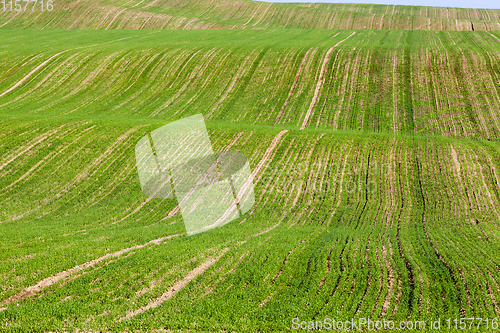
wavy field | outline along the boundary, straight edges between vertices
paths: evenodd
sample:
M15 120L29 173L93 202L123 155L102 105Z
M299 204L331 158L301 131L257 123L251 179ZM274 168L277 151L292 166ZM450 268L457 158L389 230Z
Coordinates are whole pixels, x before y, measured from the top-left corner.
M443 135L449 137L495 140L500 138L499 53L498 32L465 33L449 32L275 30L276 31L128 32L93 33L89 32L67 32L61 39L61 32L5 32L0 52L5 55L0 82L0 107L4 110L17 110L30 115L79 117L91 114L100 117L131 117L161 119L175 119L202 112L206 119L292 128L357 130L398 134ZM29 40L47 40L50 50L34 49ZM18 45L16 53L12 51L11 45ZM217 41L223 36L224 42Z
M400 320L426 320L430 318L495 318L500 315L500 142L500 32L496 31L406 31L411 26L390 26L396 17L435 22L482 22L487 30L498 24L498 11L349 5L280 5L242 1L202 2L155 2L125 3L76 1L65 3L67 11L21 15L11 20L4 13L0 59L0 324L1 332L124 331L292 331L292 318L310 320L364 318ZM140 138L166 123L199 113L204 115L215 152L230 149L247 155L254 177L256 203L249 213L223 227L188 237L175 199L149 199L141 192L133 148ZM316 18L331 15L356 15L356 19L328 26ZM371 31L357 26L365 16L376 19ZM163 31L155 29L202 29L198 31ZM328 27L333 29L283 29L279 28ZM17 29L36 26L50 30ZM173 17L164 25L166 14Z
M196 29L259 29L270 28L341 29L401 30L436 30L481 31L500 30L500 10L410 6L342 4L291 4L269 3L247 0L160 0L54 0L54 7L52 11L0 11L0 27L13 28L58 29L88 29L95 30L125 29L142 30L173 29L189 30Z

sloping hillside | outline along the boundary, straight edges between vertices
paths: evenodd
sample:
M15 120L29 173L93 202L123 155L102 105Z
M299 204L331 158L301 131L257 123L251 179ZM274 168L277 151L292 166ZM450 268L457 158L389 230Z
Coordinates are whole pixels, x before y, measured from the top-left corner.
M3 31L0 85L0 273L3 279L0 291L0 328L6 332L23 331L189 329L200 331L229 329L239 331L290 330L292 318L322 319L328 316L346 320L359 316L392 320L418 320L424 317L490 317L500 314L500 264L498 260L500 208L499 48L497 32L274 30L137 31ZM140 137L168 122L199 112L206 117L214 150L231 149L245 153L256 173L256 204L248 215L219 229L188 238L174 200L146 198L141 191L135 168L134 146Z
M5 55L0 80L1 109L46 116L59 116L67 113L77 116L93 115L107 117L130 116L171 120L202 112L206 119L290 128L356 130L396 134L441 135L456 138L495 140L500 138L499 32L419 32L413 31L289 30L243 31L223 30L223 31L155 32L27 32L11 31L3 33L5 44L0 47L0 52ZM31 40L45 41L33 47Z
M259 29L273 27L311 29L353 29L396 30L452 30L463 31L500 30L500 10L381 5L329 4L275 4L245 0L224 0L220 1L194 0L133 0L129 1L75 0L59 0L54 2L52 11L32 11L30 7L25 11L0 11L0 27L48 29L89 29L93 30L126 29L142 30L165 29Z
M499 10L340 4L275 4L247 1L189 1L159 0L106 1L55 1L53 11L0 12L0 332L131 331L257 332L293 331L293 319L308 320L366 318L406 323L441 319L442 330L454 331L453 318L487 318L489 324L474 322L479 331L488 331L500 314L500 41ZM137 172L134 147L141 137L172 121L200 113L204 115L214 151L233 150L246 154L254 176L256 203L248 214L220 228L188 237L175 199L153 199L142 194Z

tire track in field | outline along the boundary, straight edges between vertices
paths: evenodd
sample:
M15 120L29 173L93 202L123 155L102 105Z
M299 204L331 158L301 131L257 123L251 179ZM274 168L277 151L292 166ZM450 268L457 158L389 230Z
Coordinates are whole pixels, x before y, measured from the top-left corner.
M265 184L263 184L263 189L261 194L256 203L250 212L250 216L252 214L257 206L266 204L269 198L268 195L263 203L262 201L265 195L269 192L273 192L276 185L280 182L281 175L277 175L282 172L278 172L277 168L271 168L272 174L265 178ZM294 146L295 140L296 139L292 139L289 144L278 163L280 164L283 163L288 164L293 153L289 154L289 150ZM281 218L276 225L253 236L257 236L266 233L270 231L279 225L288 213L284 211ZM291 198L293 191L289 191L290 194L286 200L285 199L284 207L288 206L288 203ZM288 159L284 162L284 158L288 155ZM272 180L273 184L269 190L269 188ZM276 197L274 197L272 203L276 202L275 201ZM281 198L278 204L282 202ZM275 214L273 211L273 217ZM265 172L262 177L264 177Z
M390 149L388 153L388 168L386 172L387 176L388 189L387 198L387 204L385 210L386 213L384 218L385 222L384 234L382 237L386 239L389 250L389 257L387 254L387 249L384 243L382 246L382 254L383 260L388 272L388 277L387 293L385 298L382 303L381 317L383 317L388 313L392 297L396 283L395 274L394 270L397 269L397 265L392 266L390 259L394 260L393 250L391 242L391 235L393 227L394 217L396 213L396 200L395 195L396 183L394 175L394 158L395 154L394 149L396 145L396 139L393 139L390 145ZM401 274L397 272L398 279ZM385 235L388 230L390 230L386 237ZM390 227L388 224L390 220Z
M46 197L43 203L38 206L23 213L19 218L20 218L39 210L50 202L62 196L66 193L68 193L73 186L85 180L90 178L98 172L105 162L114 156L114 151L119 148L120 145L125 143L133 138L132 133L138 130L142 125L136 128L133 128L121 136L103 153L98 157L92 161L92 163L86 166L84 170L79 173L68 183L63 186L59 192L54 195ZM67 200L72 200L81 193L80 191ZM57 207L52 210L43 215L53 212L60 207Z
M401 227L402 217L404 210L409 203L407 204L405 199L406 197L404 192L403 175L402 158L401 154L403 149L402 147L403 143L401 142L399 149L398 167L393 171L398 171L398 187L400 192L401 204L399 208L399 213L397 219L397 224L395 238L397 242L398 251L401 258L407 271L408 276L408 280L409 287L407 303L408 309L408 314L411 314L413 309L414 304L415 282L415 278L411 262L408 259L404 253L400 235ZM393 315L394 314L403 296L402 291L402 284L398 286L398 294L396 295L395 304L393 311ZM401 278L398 282L402 280Z
M7 305L13 302L18 302L36 294L40 293L43 289L53 285L64 279L68 278L74 273L94 266L99 263L103 262L105 260L118 257L133 250L140 249L150 245L159 245L164 241L181 235L179 234L175 234L155 239L143 244L137 245L112 253L107 254L101 257L58 273L51 276L40 281L34 285L26 288L21 292L6 299L0 303L2 305Z
M282 137L289 131L287 130L282 130L272 139L271 143L264 154L262 158L254 169L252 173L250 178L244 183L237 196L241 198L248 189L252 184L256 186L259 181L261 177L257 178L257 177L261 172L273 153L275 149L281 141ZM174 216L180 212L180 207L178 204L167 216L166 218L170 218ZM257 201L254 206L250 212L251 215L258 203ZM230 208L224 213L230 213ZM127 217L126 217L117 222L123 221ZM215 224L219 223L216 220ZM220 218L223 219L225 215Z
M169 289L158 298L150 302L145 306L128 313L127 315L118 319L119 322L130 319L150 309L155 308L159 306L164 302L168 300L177 294L181 290L190 282L197 277L202 274L211 266L217 262L230 248L226 248L216 257L209 257L204 263L190 271L187 275L177 282Z
M417 182L416 185L417 193L417 197L420 202L418 203L421 207L421 215L420 217L422 228L423 233L427 241L433 250L435 256L447 270L452 282L456 289L459 311L462 316L465 316L466 313L461 301L461 291L459 287L458 281L452 268L451 265L446 262L444 258L439 252L435 244L436 242L431 239L428 234L427 229L427 224L426 220L427 208L426 199L424 195L424 186L422 182L422 173L423 165L417 155L415 161L416 171L415 169ZM442 289L443 294L447 297L446 291ZM443 277L442 282L447 282ZM421 148L417 146L416 149Z
M20 86L27 80L35 73L40 69L46 65L53 59L64 53L74 50L93 47L107 44L123 40L132 38L135 36L130 36L126 37L106 42L83 46L65 50L58 53L46 60L39 65L20 80L13 85L13 86L2 93L0 93L0 97L2 97ZM5 104L1 106L5 106L7 104Z
M256 180L254 185L254 180L260 173L263 168L264 164L269 160L274 151L277 146L281 141L282 136L288 132L288 130L283 130L274 137L264 155L259 163L253 171L251 175L247 180L242 186L239 191L236 197L242 199L251 186L255 186L259 180ZM208 229L221 223L229 216L234 212L233 207L229 207L223 214L220 218L211 225L206 226L202 229ZM281 221L273 227L273 228L280 224Z
M259 205L261 205L263 198L267 192L268 184L263 186L264 188L260 196L256 201L253 206L248 215L251 216ZM286 212L284 212L280 220L273 226L261 232L254 235L254 237L264 234L272 230L281 224L281 223L286 216ZM278 145L281 140L280 134L284 134L287 132L286 130L279 133L273 140L277 140L276 144L272 143L271 142L271 146ZM270 157L271 161L274 155L270 153L268 157L265 156L268 152L271 147L269 147L262 159L262 165L264 165L266 161L263 161L265 157L267 161ZM256 186L258 182L262 179L263 175L262 173L258 180L253 176L251 177L255 182L254 186ZM260 148L264 146L263 144L256 149L254 155L248 160L253 160L257 152L261 150ZM292 147L294 140L292 139L289 146L286 150L284 156L286 156L289 149ZM290 195L286 201L285 206L287 205L290 198ZM246 218L239 223L243 223L248 219ZM271 177L274 177L275 171L274 171Z
M52 71L43 77L42 78L42 73L35 75L32 79L33 83L40 75L41 80L31 88L24 92L16 95L16 97L4 104L0 105L0 108L18 101L30 95L35 91L37 91L39 100L51 95L52 91L56 93L65 80L80 69L82 65L92 55L88 55L82 59L78 59L79 53L75 53L64 60L58 65L54 65ZM43 105L45 106L33 110L32 113L45 109L50 109L57 102L51 102ZM58 78L59 74L63 77ZM39 87L43 87L40 90Z
M53 135L59 131L64 125L61 126L46 133L34 139L29 145L25 147L21 147L17 152L11 155L11 157L1 165L0 166L0 171L15 160L16 159L27 152L32 148Z
M44 165L49 162L53 159L58 155L63 152L69 147L81 138L78 138L66 146L57 150L54 150L48 154L39 161L31 168L19 178L5 187L0 192L0 197L6 193L5 190L9 189L19 182L33 174L35 170L39 167L40 170ZM64 137L78 130L75 128L64 133L63 132ZM91 127L92 129L95 125Z
M254 26L261 22L271 6L273 5L271 4L269 4L269 5L264 12L258 21L253 24L252 26Z
M116 14L113 18L109 24L106 28L105 30L108 30L118 17L119 15L128 9L133 8L139 5L145 1L146 0L143 0L138 3L130 7L125 8Z
M252 177L251 178L255 179L255 185L257 184L260 179L255 178L260 174L263 169L265 164L267 163L271 156L274 150L281 141L282 137L289 131L287 130L282 130L274 137L259 163L257 165L254 169L252 173Z
M340 42L339 42L328 50L323 62L319 77L314 94L313 98L309 107L306 113L304 120L300 129L301 130L305 129L312 114L312 110L316 104L322 87L327 65L330 60L331 55L336 47L354 35L356 31Z
M43 62L25 76L11 87L2 93L1 92L0 97L2 97L15 89L21 85L27 80L36 72L47 64L53 59L66 52L70 51L70 49L63 51L56 54L51 57Z
M249 250L242 255L240 257L235 265L221 276L218 280L211 285L207 289L198 299L203 297L211 293L216 286L225 278L231 273L235 272L237 267L241 264L242 260L251 252ZM258 245L257 246L257 247L263 244L265 241Z
M23 67L28 64L35 59L41 56L41 54L37 54L39 55L33 56L29 59L23 63L15 69L6 75L0 82L1 83L10 77L16 72ZM22 62L26 59L28 58L24 58Z
M276 125L280 119L291 98L292 97L297 85L302 73L303 68L306 60L311 50L311 47L305 54L302 60L296 75L294 83L293 83L287 98L276 118L276 119L273 125Z
M254 17L262 5L262 2L257 8L250 19L245 23L244 22L243 26L246 26Z

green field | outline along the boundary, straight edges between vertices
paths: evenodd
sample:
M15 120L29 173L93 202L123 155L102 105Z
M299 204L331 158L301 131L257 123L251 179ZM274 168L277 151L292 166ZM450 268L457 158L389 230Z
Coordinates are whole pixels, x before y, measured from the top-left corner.
M496 318L500 315L500 42L500 10L445 9L421 7L329 4L313 5L272 4L247 1L168 1L161 2L69 1L54 4L54 12L0 12L0 314L0 332L111 332L134 331L249 332L294 331L291 319L309 320L365 318L399 321L442 320L442 332L464 331L444 324L447 318ZM148 198L142 193L137 172L134 148L141 137L164 124L202 112L215 151L231 149L246 154L254 175L256 203L250 212L224 226L188 238L176 200ZM462 31L472 21L476 31ZM483 326L475 332L497 331ZM375 17L376 26L365 25ZM331 16L339 18L329 26Z

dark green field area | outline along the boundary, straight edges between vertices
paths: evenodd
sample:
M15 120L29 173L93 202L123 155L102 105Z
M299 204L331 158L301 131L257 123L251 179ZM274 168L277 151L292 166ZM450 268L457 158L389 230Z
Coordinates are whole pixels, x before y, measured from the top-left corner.
M415 29L394 30L332 25L333 29L297 29L319 21L289 11L330 12L356 10L361 15L385 15L386 6L326 5L274 5L264 14L267 4L230 0L216 4L154 4L141 12L194 17L236 29L153 30L156 26L138 30L113 7L125 9L124 3L95 3L112 8L104 23L94 27L91 12L79 19L77 8L91 2L65 3L75 23L61 13L19 16L0 29L0 290L0 332L152 331L247 332L292 331L292 319L311 320L365 318L401 321L459 318L497 318L500 310L500 31L422 31ZM176 200L148 198L142 193L136 166L135 146L141 137L168 123L202 112L214 151L235 150L247 155L254 177L256 203L248 213L222 227L188 237ZM463 10L420 8L419 14L401 5L393 15L467 21ZM252 14L215 13L228 5L254 7L253 29L243 29ZM470 10L475 20L498 24L498 11ZM281 9L297 23L284 30L284 19L265 16ZM3 12L0 26L10 19Z

